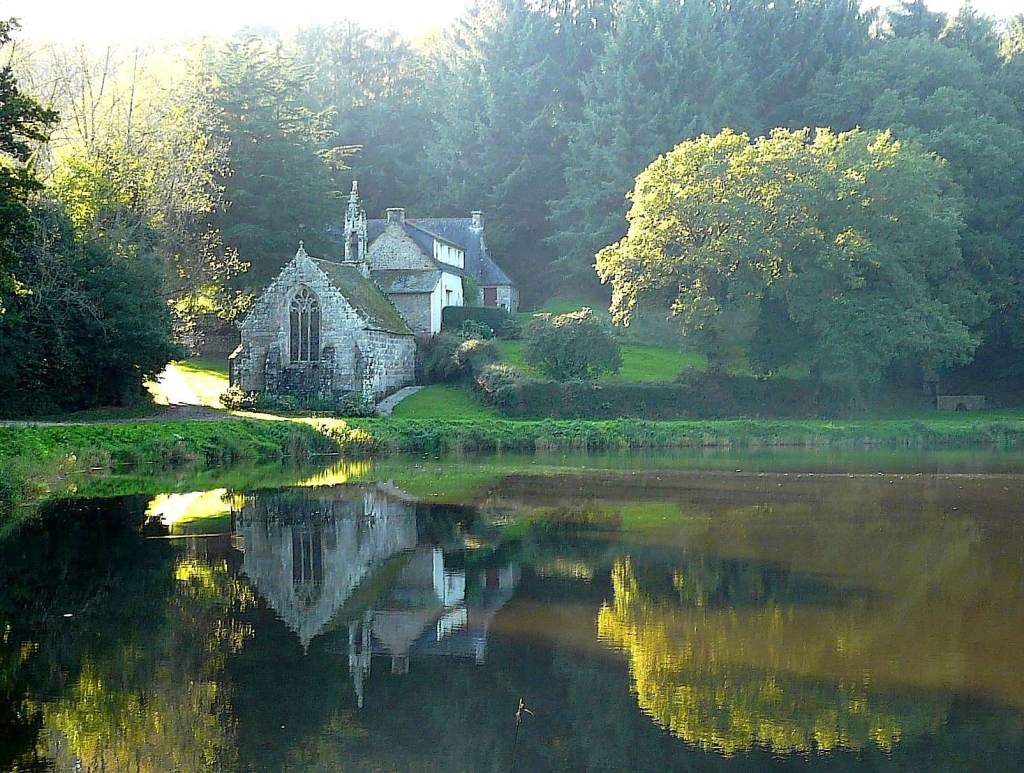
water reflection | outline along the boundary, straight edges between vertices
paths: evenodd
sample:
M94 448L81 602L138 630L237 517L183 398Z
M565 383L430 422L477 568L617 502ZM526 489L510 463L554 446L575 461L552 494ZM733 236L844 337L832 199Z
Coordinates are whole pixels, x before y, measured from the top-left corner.
M658 471L511 473L459 506L388 483L336 484L368 470L351 468L330 474L320 486L240 493L232 490L61 506L0 548L0 770L141 771L507 770L519 698L536 712L520 729L515 770L545 770L1017 770L1024 755L1024 660L1016 643L1024 638L1024 538L1019 525L1024 479L1007 476L802 476Z
M354 487L339 486L321 489L301 489L253 493L245 496L233 516L237 535L236 546L243 554L242 572L283 621L295 632L304 648L332 622L358 585L390 558L417 545L415 505L380 486Z
M370 675L373 655L390 657L392 674L408 674L411 656L443 656L485 661L488 629L495 614L512 596L519 579L519 566L513 563L487 569L468 579L466 570L446 568L443 550L439 546L419 543L416 502L393 485L375 484L253 493L241 498L234 515L235 547L243 553L242 572L307 650L314 638L324 634L328 651L347 657L359 708L364 704L364 683ZM467 581L476 583L471 599L467 594Z

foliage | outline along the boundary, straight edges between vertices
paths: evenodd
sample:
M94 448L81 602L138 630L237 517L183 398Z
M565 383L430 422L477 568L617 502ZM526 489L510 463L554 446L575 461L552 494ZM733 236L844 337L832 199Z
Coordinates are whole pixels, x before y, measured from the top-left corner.
M819 78L808 100L809 125L830 125L842 130L859 126L890 130L898 139L914 141L945 159L947 174L964 190L964 223L960 230L965 267L987 297L985 308L991 315L984 326L974 326L992 344L985 360L1001 359L996 348L1016 360L1024 340L1024 292L1016 279L1022 272L1020 244L1024 238L1024 200L1018 195L1024 182L1024 124L1019 97L1015 105L1014 94L1019 91L1006 67L1005 80L995 75L971 52L945 38L941 42L921 37L875 48L844 65L837 73Z
M463 291L464 305L468 307L478 307L482 306L482 292L478 281L472 276L466 275L462 277L462 287Z
M5 370L0 388L0 415L36 415L108 405L129 404L141 400L143 379L156 374L168 360L180 355L180 350L170 343L170 311L160 298L160 268L151 257L132 257L115 254L107 242L98 240L80 241L67 218L55 206L38 204L36 215L36 240L23 248L23 264L17 275L25 290L7 316L8 331L0 340L0 369Z
M14 295L21 291L14 272L21 260L20 245L31 239L33 232L33 220L30 207L31 196L42 188L32 164L32 143L45 142L58 117L55 111L45 108L32 96L21 89L9 60L0 70L0 332L4 329L6 309ZM0 22L0 51L7 54L12 41L12 31L19 26L14 19Z
M632 343L626 336L619 339L622 364L616 373L604 373L595 380L601 383L623 381L671 381L684 369L703 373L707 364L703 355L661 345ZM529 375L541 376L539 369L529 366L525 360L523 343L518 341L500 343L503 359L511 365L522 370Z
M211 214L210 224L251 268L239 281L252 289L265 285L293 253L301 239L311 254L331 254L326 228L336 214L340 194L330 169L342 167L350 149L338 143L329 122L328 109L312 110L303 98L311 75L308 67L278 43L251 35L230 42L209 62L210 89L217 113L215 140L229 145L229 168L216 179L223 187L227 206Z
M458 348L464 341L461 337L451 333L441 332L420 345L419 355L422 366L422 374L423 382L428 384L437 383L454 383L465 377L466 373L462 366L456 362L455 355Z
M915 358L934 367L968 361L977 344L967 326L978 320L981 295L964 270L957 230L961 222L958 198L940 164L929 156L884 134L776 131L755 141L729 131L683 143L640 174L633 194L628 237L598 254L598 272L613 288L613 315L626 322L638 306L669 307L715 370L744 355L769 374L793 362L798 353L815 373L864 385L879 381L885 367L894 360Z
M523 331L523 325L516 316L510 316L507 319L503 320L495 331L495 336L501 340L516 340L521 338Z
M501 354L494 340L487 340L476 338L470 338L462 343L456 348L453 356L456 364L461 370L471 375L477 372L487 365L495 363L501 359Z
M554 316L547 314L538 314L524 328L525 357L527 362L539 367L552 378L561 381L576 379L590 380L605 372L617 372L621 365L621 357L618 343L611 335L608 330L593 314L590 308L585 308L580 311Z
M468 319L458 327L457 335L464 339L479 339L486 340L494 337L495 331L489 326L474 319Z
M305 415L310 414L340 417L367 417L376 415L376 407L374 401L356 393L346 394L337 399L312 396L280 395L262 392L246 392L235 386L231 386L220 395L219 402L226 410L253 412L262 412L289 415Z
M826 0L822 2L751 0L726 5L704 1L679 3L668 0L633 0L624 2L598 64L582 78L583 115L569 126L570 137L565 159L566 195L552 204L550 242L558 251L558 277L577 290L583 282L593 282L592 261L598 249L621 238L626 232L624 195L634 178L654 158L686 140L730 126L746 132L764 132L775 126L803 127L802 103L815 75L836 70L840 64L863 50L868 40L868 19L853 0Z
M448 332L460 330L465 322L473 321L490 330L497 331L505 321L515 317L505 309L497 307L467 306L448 306L442 309L442 330Z

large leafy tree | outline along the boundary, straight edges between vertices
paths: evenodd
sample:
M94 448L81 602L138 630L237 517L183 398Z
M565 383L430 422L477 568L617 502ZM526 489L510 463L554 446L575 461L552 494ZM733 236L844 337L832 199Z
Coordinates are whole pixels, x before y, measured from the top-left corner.
M727 130L684 143L657 160L636 179L627 238L597 254L598 273L613 286L613 315L624 322L643 306L669 307L713 367L724 367L733 352L767 373L794 362L794 353L816 375L861 385L879 380L888 364L908 358L933 367L968 361L976 345L967 325L978 317L978 294L964 268L959 247L960 203L940 161L885 134L777 131L755 141Z
M17 283L14 272L19 262L18 244L31 236L33 223L29 205L31 198L41 187L30 160L33 154L34 143L44 142L58 117L56 112L40 104L36 99L22 91L10 63L0 68L0 332L4 324L3 316L17 291ZM16 20L0 21L0 52L10 46L12 31L18 27Z
M1020 351L1024 345L1024 287L1019 279L1024 273L1024 200L1019 193L1024 187L1024 121L1021 114L1024 103L1014 104L1011 73L990 74L980 62L963 49L922 37L882 44L864 56L846 64L836 76L822 77L816 85L811 112L813 124L845 129L861 126L891 130L895 136L915 141L946 160L948 172L965 192L962 246L967 268L988 294L991 316L985 327L985 338L1000 351Z

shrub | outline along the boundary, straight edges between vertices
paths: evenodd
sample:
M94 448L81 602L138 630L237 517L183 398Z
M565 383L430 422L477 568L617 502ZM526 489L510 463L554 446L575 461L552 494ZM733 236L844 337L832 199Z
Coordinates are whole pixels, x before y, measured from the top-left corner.
M506 363L487 364L480 370L476 378L476 385L492 403L495 396L500 390L516 387L523 377L520 371L513 366Z
M472 339L490 339L495 336L495 331L491 327L486 324L473 319L469 319L462 323L458 329L457 335L465 340Z
M225 409L230 410L252 411L257 409L260 397L259 392L245 392L236 386L232 386L220 395L219 400Z
M502 340L516 340L522 337L523 328L522 324L516 316L509 316L496 328L495 333L496 337Z
M436 335L420 346L420 356L422 367L422 382L426 384L437 383L452 383L458 381L466 376L466 372L456 360L455 355L456 351L463 342L461 338L453 334L443 332Z
M334 412L337 416L349 418L368 417L376 416L376 407L373 401L358 393L354 393L345 396L340 399L337 404Z
M486 366L501 360L501 353L493 340L470 339L460 344L454 352L454 360L464 373L471 374L477 373Z
M620 346L607 329L593 314L589 307L579 311L555 316L548 314L537 314L524 328L523 335L526 344L524 354L527 362L540 368L555 381L590 380L605 372L617 372L621 366Z

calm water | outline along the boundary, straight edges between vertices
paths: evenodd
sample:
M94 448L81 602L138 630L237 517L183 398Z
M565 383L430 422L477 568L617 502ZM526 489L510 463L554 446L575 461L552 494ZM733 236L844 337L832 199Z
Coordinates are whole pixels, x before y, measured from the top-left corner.
M41 521L0 545L0 771L642 771L1016 771L1024 769L1024 470L1021 458L996 454L924 456L905 454L665 457L509 457L471 461L422 459L347 466L294 476L301 486L86 500L47 508Z

